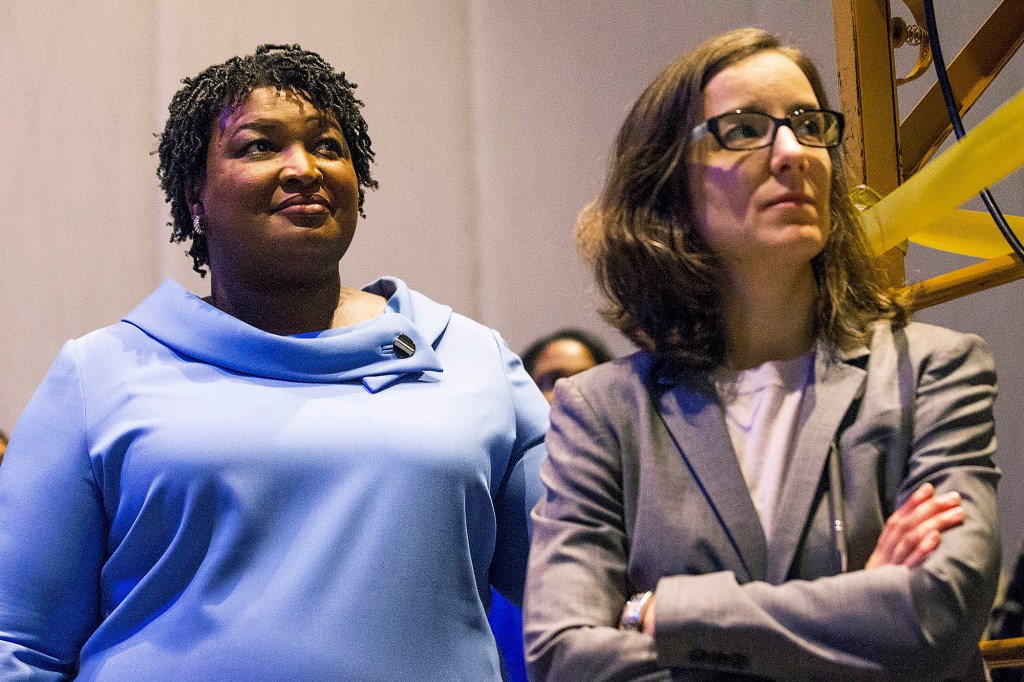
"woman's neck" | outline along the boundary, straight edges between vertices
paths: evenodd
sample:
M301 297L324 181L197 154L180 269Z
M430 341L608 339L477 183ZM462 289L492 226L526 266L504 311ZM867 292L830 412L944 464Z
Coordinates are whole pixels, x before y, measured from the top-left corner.
M804 355L813 348L817 334L817 314L818 293L813 271L809 265L794 272L763 272L760 276L730 274L723 282L726 338L725 367L737 370L751 368L771 360L788 360Z
M277 335L291 335L318 331L345 326L372 318L383 311L385 300L379 296L341 286L340 276L318 283L251 287L232 281L220 279L213 273L211 285L211 296L206 299L210 304L252 326Z

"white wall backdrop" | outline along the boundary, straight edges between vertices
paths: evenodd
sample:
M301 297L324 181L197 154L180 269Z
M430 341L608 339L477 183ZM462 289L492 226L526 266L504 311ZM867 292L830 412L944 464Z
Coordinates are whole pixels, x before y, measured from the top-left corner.
M816 58L835 98L836 87L831 4L825 0L733 0L716 4L693 0L378 0L374 2L231 0L66 0L60 4L0 0L0 393L0 428L9 431L63 341L119 319L165 277L174 277L202 295L209 285L192 272L182 245L168 245L167 214L155 175L155 132L162 128L167 105L181 78L266 42L301 44L320 53L358 84L377 154L378 192L370 194L354 245L342 264L343 279L354 285L388 273L502 331L515 350L557 327L576 324L598 332L624 353L630 346L597 318L597 298L571 244L574 217L599 189L612 139L634 97L671 59L712 34L749 23L782 33ZM1018 283L929 310L920 319L983 334L996 354L1001 383L998 422L1004 478L1001 505L1007 554L1014 555L1024 533L1024 428L1020 406L1024 398L1023 285ZM948 61L996 5L997 0L942 0L938 17ZM966 121L971 126L1024 86L1024 57L1018 55ZM912 281L952 269L969 260L912 247L906 266ZM1024 214L1024 174L1018 173L993 189L1008 213ZM934 78L929 76L901 91L901 108L907 112ZM893 12L910 16L902 4L893 0Z

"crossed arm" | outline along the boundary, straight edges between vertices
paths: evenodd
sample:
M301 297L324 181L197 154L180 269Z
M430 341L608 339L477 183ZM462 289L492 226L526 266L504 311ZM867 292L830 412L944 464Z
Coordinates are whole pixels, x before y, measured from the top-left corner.
M964 512L959 493L951 490L936 496L934 486L930 483L924 483L888 518L874 550L865 567L865 571L885 566L904 566L909 569L917 567L939 546L942 532L962 524L964 520ZM642 631L651 637L655 635L656 594L652 594L641 615Z

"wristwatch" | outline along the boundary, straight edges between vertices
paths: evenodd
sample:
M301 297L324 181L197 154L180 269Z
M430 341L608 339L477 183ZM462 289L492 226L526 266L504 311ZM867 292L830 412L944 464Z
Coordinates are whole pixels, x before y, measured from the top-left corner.
M627 602L620 617L619 626L619 630L641 632L643 628L642 623L643 616L647 608L654 593L651 591L647 591L632 596Z

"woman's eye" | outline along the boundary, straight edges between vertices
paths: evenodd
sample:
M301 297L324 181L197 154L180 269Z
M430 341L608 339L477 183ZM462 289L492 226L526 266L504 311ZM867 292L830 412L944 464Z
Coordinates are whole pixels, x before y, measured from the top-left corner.
M244 156L272 151L272 148L268 140L261 139L254 140L244 145L241 150L241 155Z
M334 156L340 156L344 155L344 148L340 141L332 138L324 138L318 142L315 148L318 153Z
M810 118L798 122L796 125L796 132L799 137L814 139L819 139L822 135L823 126L821 122L814 118Z
M721 131L722 137L727 141L739 141L759 138L762 133L758 128L750 124L738 123L728 127Z

